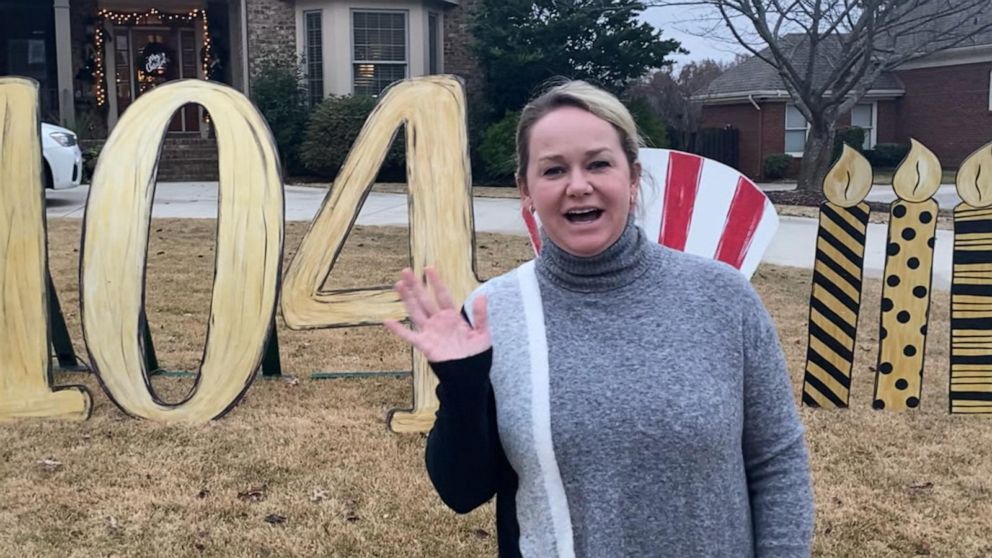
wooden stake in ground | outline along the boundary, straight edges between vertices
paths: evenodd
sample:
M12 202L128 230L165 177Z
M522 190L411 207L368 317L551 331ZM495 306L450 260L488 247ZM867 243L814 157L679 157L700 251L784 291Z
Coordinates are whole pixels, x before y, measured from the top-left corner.
M802 400L808 406L830 408L848 408L850 388L860 310L865 241L870 208L863 200L873 184L872 169L867 160L855 150L844 144L843 154L827 175L823 185L824 194L828 201L821 205L810 301L808 328L809 334Z
M463 84L453 78L434 76L400 81L387 90L365 124L316 217L305 236L286 273L282 299L283 316L289 328L302 329L379 324L386 319L406 319L402 303L390 287L343 290L322 290L399 127L406 123L408 184L410 205L410 248L414 271L419 278L427 265L434 266L456 300L464 300L478 284L474 268L474 231ZM413 409L390 412L389 424L395 432L419 432L431 429L438 406L435 394L437 381L423 356L415 351L413 366L414 390Z
M274 142L264 119L244 95L220 84L197 80L184 80L162 85L146 93L128 108L106 143L96 169L85 211L80 283L83 330L92 365L112 400L129 415L167 422L203 422L220 416L233 407L250 385L260 364L275 309L282 255L284 216L283 189ZM195 389L182 404L166 404L151 392L141 340L145 265L158 154L162 138L175 111L187 103L199 103L209 112L217 135L220 186L215 271L206 344Z
M992 413L992 142L982 147L966 159L958 172L956 182L958 193L964 201L954 209L954 243L951 297L951 333L949 402L950 412L963 414Z
M920 402L926 337L930 306L932 271L938 205L932 198L939 188L942 172L939 160L932 152L916 140L912 140L911 150L893 176L893 188L898 199L891 204L881 308L880 345L876 372L873 403L875 409L900 410L919 407Z
M90 415L91 397L84 387L74 386L53 391L49 346L46 232L38 110L38 86L36 82L20 78L0 78L0 417L0 420L44 417L84 420Z

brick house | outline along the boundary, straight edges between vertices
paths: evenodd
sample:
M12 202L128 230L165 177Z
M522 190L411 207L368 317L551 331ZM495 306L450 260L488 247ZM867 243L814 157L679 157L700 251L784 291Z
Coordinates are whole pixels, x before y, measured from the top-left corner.
M964 46L944 51L906 64L879 78L852 112L841 116L838 126L856 125L866 130L864 149L870 149L879 143L907 143L913 137L932 149L946 168L956 168L971 153L992 139L992 30L976 36ZM761 178L763 160L770 154L787 153L799 160L802 156L807 129L806 120L793 104L777 72L759 58L753 57L715 79L697 98L702 102L702 127L735 128L740 131L739 170L754 178ZM814 68L814 77L828 72L828 54ZM795 59L805 59L801 45Z
M471 89L480 83L479 74L468 48L469 22L473 0L5 0L0 3L0 75L27 76L39 81L43 119L75 129L84 126L104 137L126 109L144 91L168 80L190 78L216 80L249 94L259 61L270 52L296 53L303 57L310 97L315 101L329 94L376 94L395 79L443 72L463 75ZM198 106L183 107L169 126L169 137L195 139L207 136L207 124Z

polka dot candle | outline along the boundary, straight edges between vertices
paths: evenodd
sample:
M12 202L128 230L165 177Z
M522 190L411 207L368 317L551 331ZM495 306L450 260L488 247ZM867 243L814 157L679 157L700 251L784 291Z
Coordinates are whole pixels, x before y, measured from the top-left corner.
M802 396L803 404L814 407L833 408L848 408L851 378L860 309L866 231L870 207L863 201L872 185L872 170L868 161L855 150L845 145L842 156L831 169L824 181L823 190L828 201L821 205L812 284L808 327L809 338Z
M912 140L911 150L893 176L893 188L898 199L891 204L881 306L880 345L876 371L873 407L877 409L900 410L919 407L920 402L926 337L930 304L930 291L938 205L932 198L939 188L942 170L937 157L918 141Z
M963 202L954 209L954 225L955 231L951 296L951 342L949 400L950 412L956 414L992 414L992 142L979 149L965 160L957 175L957 190Z

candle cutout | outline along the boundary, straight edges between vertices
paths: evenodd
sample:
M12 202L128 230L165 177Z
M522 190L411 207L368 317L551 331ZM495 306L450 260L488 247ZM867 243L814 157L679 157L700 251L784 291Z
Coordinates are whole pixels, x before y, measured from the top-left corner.
M982 147L967 158L959 170L956 180L957 191L964 201L954 208L954 243L951 300L951 359L949 394L950 412L956 414L992 413L992 142Z
M920 401L926 336L930 303L930 291L938 205L932 198L939 188L942 171L939 160L930 150L915 140L911 140L912 148L893 176L893 188L898 199L891 204L881 308L880 345L875 380L873 407L877 409L900 410L918 407Z
M867 160L855 150L845 145L842 155L826 176L822 189L828 201L821 204L810 303L808 328L809 334L802 400L808 406L830 408L847 408L849 403L850 384L861 298L863 262L869 207L863 200L871 188L873 176L871 167Z

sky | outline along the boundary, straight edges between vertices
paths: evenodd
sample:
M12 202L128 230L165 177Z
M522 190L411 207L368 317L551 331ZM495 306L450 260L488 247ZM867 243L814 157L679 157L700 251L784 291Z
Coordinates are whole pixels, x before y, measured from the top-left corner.
M679 40L684 48L691 52L687 55L672 55L671 57L677 64L709 58L721 61L731 61L736 53L744 51L728 34L723 25L715 19L716 14L707 7L667 6L649 8L642 13L640 19L663 31L663 37Z

